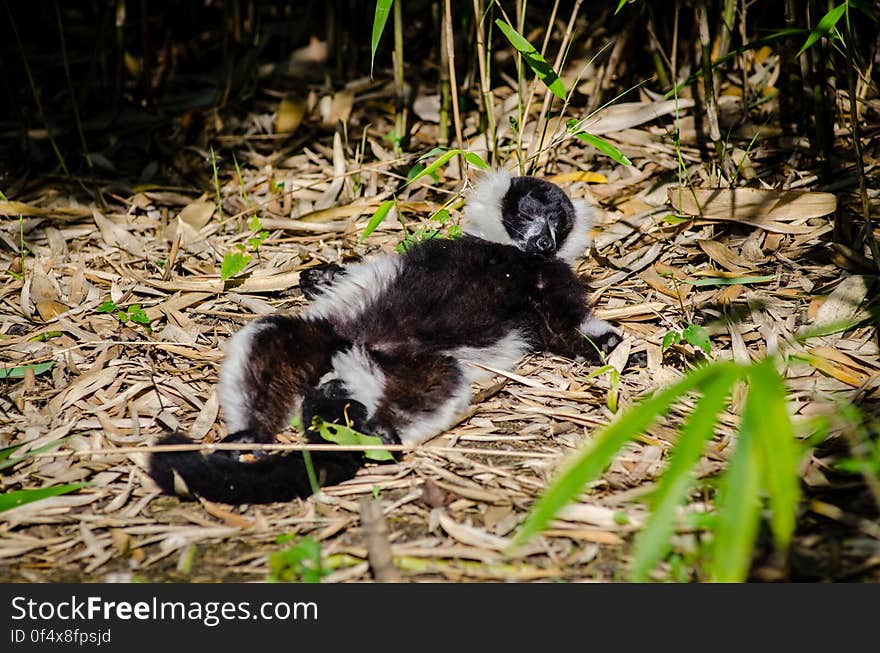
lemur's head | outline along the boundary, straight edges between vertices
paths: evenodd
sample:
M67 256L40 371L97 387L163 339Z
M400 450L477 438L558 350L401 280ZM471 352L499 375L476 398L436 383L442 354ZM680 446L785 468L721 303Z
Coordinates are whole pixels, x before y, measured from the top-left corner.
M548 259L557 257L571 263L584 253L589 243L590 209L583 201L572 202L562 189L548 181L531 177L512 177L505 171L493 171L481 178L467 199L462 227L464 232L490 241L514 246L523 251Z

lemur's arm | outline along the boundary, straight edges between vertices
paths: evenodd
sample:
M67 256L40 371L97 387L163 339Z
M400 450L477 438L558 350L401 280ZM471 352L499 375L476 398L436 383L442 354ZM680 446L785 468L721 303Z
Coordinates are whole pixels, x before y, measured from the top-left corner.
M575 359L587 360L594 363L602 363L605 356L619 344L622 338L612 325L593 316L589 306L586 285L567 268L545 268L539 280L540 289L533 298L533 306L537 319L537 324L544 349L553 353Z

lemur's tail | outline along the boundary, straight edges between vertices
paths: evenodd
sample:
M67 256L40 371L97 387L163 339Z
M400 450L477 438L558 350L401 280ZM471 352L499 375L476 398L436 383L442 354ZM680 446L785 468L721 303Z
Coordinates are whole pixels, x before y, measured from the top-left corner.
M174 471L178 474L190 493L215 502L233 504L281 502L313 494L306 464L301 453L297 452L285 455L270 455L252 462L240 462L226 452L217 452L206 455L196 451L156 453L150 456L149 474L166 493L176 493ZM363 457L359 452L332 452L312 451L310 457L319 486L338 484L353 477L362 465ZM193 444L190 439L179 434L171 434L156 444Z

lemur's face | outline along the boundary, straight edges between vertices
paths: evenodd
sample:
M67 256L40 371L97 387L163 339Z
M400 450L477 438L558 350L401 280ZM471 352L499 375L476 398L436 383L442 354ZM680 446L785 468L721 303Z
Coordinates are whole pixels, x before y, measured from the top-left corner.
M502 200L502 222L514 246L523 251L549 259L555 257L557 252L571 232L575 221L575 211L571 201L562 189L548 181L529 177L515 177L510 180L510 185Z

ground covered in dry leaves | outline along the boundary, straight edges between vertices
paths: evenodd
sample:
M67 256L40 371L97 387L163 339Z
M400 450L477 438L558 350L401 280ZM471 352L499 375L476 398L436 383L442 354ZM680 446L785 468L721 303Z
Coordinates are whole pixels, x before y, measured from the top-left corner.
M396 575L403 580L622 580L632 533L644 519L643 497L660 472L688 403L619 455L605 474L538 539L512 560L500 553L561 460L613 416L614 389L609 373L590 378L591 367L546 355L531 356L514 372L476 390L474 409L455 428L389 465L369 465L354 479L306 500L237 509L160 495L145 472L142 448L171 428L212 443L225 435L214 386L226 339L250 320L277 310L296 311L305 303L297 285L301 269L391 249L444 204L458 222L461 195L479 170L459 171L455 159L436 178L404 187L406 170L438 141L431 97L418 106L406 154L397 154L383 137L393 125L388 85L363 79L341 91L314 90L299 103L279 103L280 93L267 88L246 112L204 114L217 133L212 154L207 145L178 151L178 165L201 170L202 187L140 187L115 181L102 185L102 204L69 183L30 179L5 189L0 255L0 362L5 369L52 361L51 366L0 379L0 445L25 444L15 456L67 437L58 448L29 458L2 475L3 491L88 481L83 489L0 513L0 579L21 581L128 580L169 581L264 580L270 575L269 555L291 546L275 538L292 534L320 542L327 582L372 579L366 553L370 533L361 514L377 501L386 519ZM577 270L592 283L599 316L617 322L630 337L610 361L619 364L629 351L646 350L648 365L621 375L617 410L676 378L702 354L686 342L661 351L664 335L700 323L711 333L711 358L757 359L769 348L800 356L787 370L793 411L803 417L834 410L836 401L877 401L880 376L877 335L870 323L830 336L799 341L794 337L803 326L859 318L873 281L861 253L830 244L832 217L757 208L744 220L676 219L667 192L684 178L693 186L717 187L719 178L696 143L689 102L682 102L682 165L671 142L669 107L644 96L639 103L617 107L591 130L616 144L635 164L623 169L575 140L560 141L541 159L541 174L602 208L593 248ZM761 548L753 574L758 579L878 579L880 536L874 504L859 477L836 472L833 460L847 452L834 438L807 457L802 467L805 496L789 568L779 568ZM850 168L831 188L819 188L803 143L736 117L742 148L737 175L753 188L831 190L847 220L860 219L856 171ZM659 567L657 578L696 579L697 534L683 525L674 542L678 558ZM697 471L703 479L722 469L738 421L733 410L725 416ZM872 202L878 201L877 130L869 131L865 158ZM377 206L396 195L401 204L364 243L359 238ZM242 250L253 258L242 273L225 282L219 277L224 254ZM485 153L485 142L476 135L476 115L464 117L471 151ZM690 283L726 277L758 280L730 285ZM128 311L126 320L98 308L109 301ZM690 509L704 510L712 494L696 495ZM274 135L280 119L296 130L293 136ZM516 103L500 94L501 111L511 111ZM724 97L732 116L738 116L736 97ZM260 228L269 233L263 242L249 241ZM293 430L280 439L297 442Z

